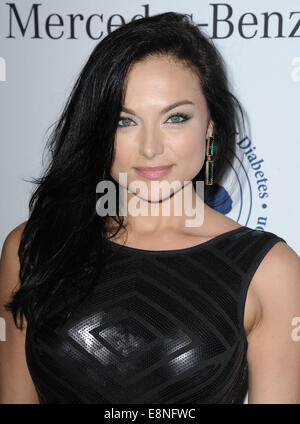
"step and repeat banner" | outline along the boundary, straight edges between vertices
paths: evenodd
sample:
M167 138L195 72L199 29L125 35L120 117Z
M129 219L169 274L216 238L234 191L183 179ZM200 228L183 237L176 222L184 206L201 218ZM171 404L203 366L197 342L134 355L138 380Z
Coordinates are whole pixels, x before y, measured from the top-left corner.
M230 194L229 200L221 211L243 225L274 232L283 237L300 254L300 243L298 220L300 206L298 182L300 143L300 109L299 105L300 81L300 0L279 1L265 0L216 2L200 1L169 1L152 1L147 3L135 1L67 0L57 0L34 2L27 0L10 2L0 1L0 32L1 180L1 214L0 241L3 241L8 231L27 218L29 197L33 187L26 179L38 175L42 166L42 156L48 129L58 117L79 72L96 43L125 22L168 11L175 11L187 14L212 39L223 55L233 90L247 114L247 136L237 137L237 155L230 164L231 176L222 182L220 193L225 191ZM230 180L230 188L225 186Z
M33 2L29 0L19 0L11 2L0 1L0 88L1 126L0 130L1 150L0 160L1 210L0 241L1 245L9 231L28 218L28 201L33 188L27 180L40 174L43 164L42 158L49 127L56 121L83 65L98 42L125 22L169 11L175 11L189 15L216 45L224 57L233 92L240 101L247 115L247 133L242 137L237 136L237 152L230 165L230 185L234 181L232 194L227 186L227 177L220 186L220 192L230 192L230 198L222 212L244 225L279 234L300 255L300 233L298 224L300 205L299 193L300 111L300 0L264 0L211 2L202 0L186 1L141 1L57 0Z

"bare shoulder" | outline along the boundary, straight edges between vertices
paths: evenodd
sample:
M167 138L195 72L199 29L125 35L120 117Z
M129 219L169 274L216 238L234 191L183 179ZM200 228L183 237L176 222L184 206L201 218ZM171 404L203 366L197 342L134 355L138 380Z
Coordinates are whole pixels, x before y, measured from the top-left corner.
M19 260L18 254L18 250L22 234L27 222L27 220L10 231L6 237L2 247L0 265L0 290L2 295L4 291L10 291L15 287L18 282L18 274L20 265Z
M2 248L1 259L2 259L4 255L5 257L8 255L12 258L16 257L22 234L25 227L28 221L24 221L24 222L20 224L12 230L9 232L4 241Z
M257 269L253 277L251 284L251 289L257 299L262 311L261 316L268 314L276 313L285 307L290 309L294 313L299 315L300 311L300 259L297 253L287 244L279 240L268 252Z
M300 346L298 338L299 329L295 328L300 318L300 257L289 245L279 240L266 254L256 271L251 283L255 296L259 303L261 312L258 322L247 337L248 343L247 358L249 373L248 403L300 403Z
M9 245L10 247L16 244L18 245L20 241L23 231L27 223L27 221L24 221L16 227L10 231L6 237L5 242L4 240L3 247L5 244L5 246Z
M5 343L0 342L0 404L8 404L39 403L39 398L30 374L27 364L25 346L27 327L26 317L23 314L22 327L17 327L13 315L6 307L6 303L12 300L12 292L14 292L20 287L19 272L20 265L18 255L18 250L21 238L26 222L24 222L11 230L3 243L0 264L0 316L4 319Z
M300 258L296 252L288 244L281 241L279 241L268 251L253 277L253 286L255 286L255 290L259 293L263 294L265 289L267 289L271 285L274 290L277 286L287 288L287 285L291 285L300 286ZM260 284L259 281L264 281L264 284Z

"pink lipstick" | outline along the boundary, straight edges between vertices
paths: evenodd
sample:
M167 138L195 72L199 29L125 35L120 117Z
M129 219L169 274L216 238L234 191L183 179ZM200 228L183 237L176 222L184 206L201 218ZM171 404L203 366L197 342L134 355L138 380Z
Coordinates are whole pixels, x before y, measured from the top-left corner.
M138 174L146 178L155 180L161 178L167 174L171 169L173 165L168 165L170 166L166 166L146 167L136 167L135 169Z

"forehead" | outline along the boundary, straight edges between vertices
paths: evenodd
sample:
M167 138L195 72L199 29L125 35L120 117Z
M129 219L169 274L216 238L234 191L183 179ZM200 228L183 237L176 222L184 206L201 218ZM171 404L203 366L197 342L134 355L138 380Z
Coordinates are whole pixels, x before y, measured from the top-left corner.
M184 62L170 56L154 55L134 63L129 68L124 85L124 93L127 100L136 101L140 99L146 100L148 96L152 98L162 99L163 98L179 100L177 99L183 96L190 96L193 101L201 101L205 100L202 92L200 80L197 72Z

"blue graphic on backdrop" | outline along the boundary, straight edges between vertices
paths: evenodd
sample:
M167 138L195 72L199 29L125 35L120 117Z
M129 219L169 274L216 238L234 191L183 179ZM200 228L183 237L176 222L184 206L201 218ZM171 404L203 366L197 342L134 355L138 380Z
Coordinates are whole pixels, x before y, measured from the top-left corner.
M232 210L232 206L233 202L228 192L223 186L217 185L216 184L217 187L216 192L208 197L207 203L210 207L219 212L223 214L227 214Z
M234 182L234 192L232 195L231 191L224 186L222 181L216 186L216 190L208 197L207 204L215 210L225 215L231 213L231 218L243 225L247 226L249 222L251 214L253 215L253 197L256 193L258 198L258 202L263 211L263 215L259 216L261 211L257 210L257 217L254 217L255 223L255 228L264 230L267 222L267 216L264 215L267 207L268 206L265 199L269 197L267 181L269 181L264 172L262 163L265 162L263 158L258 159L256 152L256 147L252 145L252 142L249 137L246 137L236 142L238 150L237 154L232 151L233 157L232 162L227 159L230 172L226 177L232 185ZM241 159L242 158L246 160L246 166ZM238 152L242 155L239 158Z

